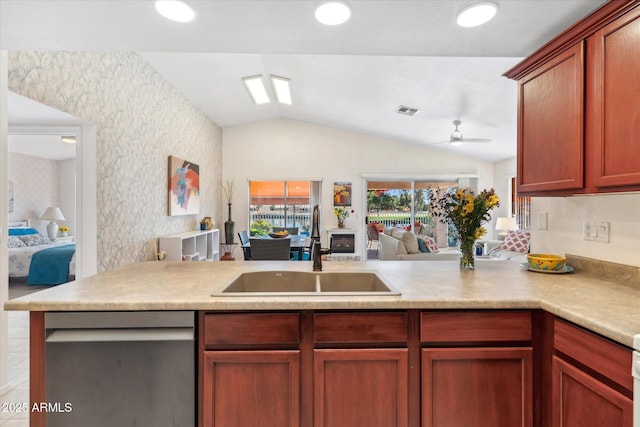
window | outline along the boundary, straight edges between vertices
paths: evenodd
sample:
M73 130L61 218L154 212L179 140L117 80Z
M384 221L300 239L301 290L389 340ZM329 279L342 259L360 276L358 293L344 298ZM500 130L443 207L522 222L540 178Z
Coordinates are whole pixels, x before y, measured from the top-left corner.
M514 176L511 180L511 210L510 214L515 218L520 230L530 230L531 218L530 212L531 206L531 197L526 197L518 196L516 189L516 179Z
M293 181L284 180L264 181L252 180L250 184L250 200L249 204L250 236L266 235L274 227L298 228L300 233L309 233L311 226L311 213L313 205L318 204L320 199L320 187L321 181Z

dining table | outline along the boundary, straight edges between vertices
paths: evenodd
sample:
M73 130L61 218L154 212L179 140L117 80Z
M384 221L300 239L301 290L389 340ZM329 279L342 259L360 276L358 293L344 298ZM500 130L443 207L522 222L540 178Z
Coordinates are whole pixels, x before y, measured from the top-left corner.
M291 239L290 247L292 252L297 252L297 260L300 261L304 260L304 250L310 248L310 237L305 235L296 235L290 234L284 237L277 237L275 238L268 235L260 236L251 236L251 238L272 239ZM241 245L243 251L250 251L250 242Z

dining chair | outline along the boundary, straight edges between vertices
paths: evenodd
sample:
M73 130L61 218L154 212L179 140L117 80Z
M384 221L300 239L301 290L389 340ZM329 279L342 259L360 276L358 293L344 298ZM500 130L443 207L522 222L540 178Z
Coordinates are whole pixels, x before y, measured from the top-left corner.
M374 243L375 242L379 243L379 232L376 224L374 223L369 223L367 227L368 247L368 249L371 249ZM377 251L378 247L376 244L376 249Z
M290 260L290 248L291 242L289 238L271 239L250 238L251 260Z
M291 235L298 235L299 233L299 228L297 227L273 227L273 231L274 233L284 231Z
M305 246L303 250L302 251L302 260L306 261L311 260L311 256L312 240L308 235L305 239ZM291 259L296 261L299 260L300 253L301 252L297 250L293 250L291 254Z
M246 260L250 260L251 258L251 248L247 246L250 242L249 236L247 230L243 230L239 232L238 231L238 235L243 252L245 261Z

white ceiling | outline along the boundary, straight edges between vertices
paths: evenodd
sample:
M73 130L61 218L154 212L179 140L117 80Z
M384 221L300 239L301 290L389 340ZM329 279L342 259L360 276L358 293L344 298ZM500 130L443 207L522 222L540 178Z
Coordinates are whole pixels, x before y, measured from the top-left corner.
M516 84L500 75L566 28L603 4L606 0L494 0L499 6L497 17L486 25L475 28L460 28L455 23L456 13L474 0L346 0L352 11L352 19L342 26L326 27L316 22L312 14L320 1L282 0L188 0L198 15L193 23L180 24L166 20L156 13L151 0L110 1L106 0L0 0L0 48L10 50L32 49L45 50L136 51L195 105L222 127L275 118L300 120L418 144L431 144L448 139L454 118L462 120L461 132L468 138L492 138L490 143L467 143L459 147L451 147L446 143L432 145L438 149L453 150L485 160L501 160L515 155L516 121ZM294 106L253 105L240 79L255 74L274 74L291 78ZM401 104L421 109L414 117L397 115L394 110Z
M76 145L62 142L61 135L73 135L73 133L66 130L79 126L82 122L75 117L12 92L8 92L8 104L10 108L8 115L8 121L11 125L8 137L8 150L12 152L55 160L64 160L76 157Z

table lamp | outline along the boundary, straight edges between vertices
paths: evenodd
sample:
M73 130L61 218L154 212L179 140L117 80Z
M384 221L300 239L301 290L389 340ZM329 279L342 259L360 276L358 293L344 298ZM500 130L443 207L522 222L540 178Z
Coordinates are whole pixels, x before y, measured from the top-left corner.
M48 207L40 217L43 220L52 220L47 226L47 233L49 238L53 241L57 240L56 239L59 226L55 221L64 221L65 219L59 207Z
M516 219L513 217L498 217L496 221L496 225L495 227L496 231L499 231L498 236L500 240L504 240L507 234L507 230L515 230L519 227L517 227Z

